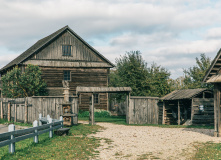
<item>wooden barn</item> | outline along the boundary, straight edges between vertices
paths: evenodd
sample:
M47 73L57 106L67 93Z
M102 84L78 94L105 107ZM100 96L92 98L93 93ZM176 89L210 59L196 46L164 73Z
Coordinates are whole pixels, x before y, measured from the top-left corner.
M0 74L3 75L9 70L16 66L20 67L22 71L25 71L25 67L27 64L31 64L40 66L43 74L42 75L43 79L46 81L49 94L49 96L59 96L63 95L63 88L62 81L64 80L69 81L70 91L71 95L76 95L76 86L103 87L108 87L108 77L110 70L114 65L107 59L101 54L86 42L70 28L66 26L38 41L32 46L0 70ZM108 109L108 98L107 93L100 93L95 95L94 94L95 107L99 109ZM79 108L81 109L88 110L90 94L86 93L80 95L79 100Z
M176 124L180 125L186 123L184 124L201 125L212 125L214 122L214 113L213 108L214 104L213 93L211 90L200 88L202 89L190 89L176 90L168 94L161 98L162 101L163 99L163 116L162 123L168 125L172 124Z
M208 83L210 83L214 84L214 130L215 128L214 136L219 137L221 136L221 112L220 108L221 104L221 95L220 97L221 91L221 49L220 49L217 54L213 61L212 61L211 65L207 71L204 77L203 82Z

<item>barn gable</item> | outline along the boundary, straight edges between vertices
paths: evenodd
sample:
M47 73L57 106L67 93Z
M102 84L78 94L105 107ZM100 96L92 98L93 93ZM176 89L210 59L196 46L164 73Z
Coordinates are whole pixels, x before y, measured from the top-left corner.
M111 68L115 66L102 55L86 42L72 30L67 26L66 26L46 37L40 40L4 67L0 71L2 71L12 67L16 65L23 64L32 64L41 66L60 67L98 67ZM62 56L62 45L67 45L71 46L71 56Z
M221 82L221 77L220 73L221 74L220 70L221 64L221 49L220 49L217 54L213 61L212 62L212 63L206 73L204 77L203 82L210 83L212 83Z

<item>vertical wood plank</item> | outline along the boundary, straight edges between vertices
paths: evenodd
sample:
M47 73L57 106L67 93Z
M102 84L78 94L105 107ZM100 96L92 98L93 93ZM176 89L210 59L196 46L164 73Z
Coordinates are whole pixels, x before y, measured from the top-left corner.
M27 98L25 98L25 118L24 122L27 123L28 121L28 111Z
M165 114L165 101L163 101L163 111L162 120L162 124L165 124L165 117L166 119Z
M178 125L180 125L180 103L178 99Z
M218 137L218 126L217 119L218 121L217 117L218 119L217 114L218 102L217 104L218 100L218 90L217 92L218 88L217 84L215 84L214 87L214 136L217 137Z
M11 121L11 105L9 101L8 104L8 121Z
M17 104L14 105L15 109L14 107L15 110L14 115L15 113L14 118L14 122L17 122Z
M90 116L89 123L92 125L94 125L94 94L91 95L91 99L90 112Z
M1 119L3 119L3 113L4 115L3 110L3 99L2 97L1 104Z

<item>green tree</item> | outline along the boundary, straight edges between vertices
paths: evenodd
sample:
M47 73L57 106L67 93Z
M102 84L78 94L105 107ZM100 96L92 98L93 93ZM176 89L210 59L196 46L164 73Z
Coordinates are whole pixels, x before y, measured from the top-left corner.
M183 84L184 82L184 87L182 88L187 88L191 89L198 88L212 88L212 85L204 83L202 83L204 77L206 72L210 66L211 64L211 59L204 54L202 54L201 53L200 58L196 57L196 65L187 69L184 69L184 79Z
M166 69L153 63L149 69L147 66L147 64L143 59L140 51L129 51L131 52L126 52L126 54L118 59L116 59L116 69L111 71L110 78L110 86L117 87L131 87L132 91L131 95L134 96L162 96L170 92L170 85L168 81L170 74Z
M31 65L27 65L25 72L21 72L21 70L17 67L19 66L14 67L12 70L8 71L6 75L2 76L2 91L3 95L9 98L27 97L30 96L42 96L47 95L46 87L47 87L43 79L42 81L41 73L42 75L40 68L37 66Z

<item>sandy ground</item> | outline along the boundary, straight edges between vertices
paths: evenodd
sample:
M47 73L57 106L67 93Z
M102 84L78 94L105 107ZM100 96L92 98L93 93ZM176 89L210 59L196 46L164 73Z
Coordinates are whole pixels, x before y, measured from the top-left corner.
M98 123L96 124L105 127L105 130L89 136L99 137L102 138L101 142L102 146L97 149L101 152L97 159L109 160L112 159L138 159L144 157L147 159L153 159L157 158L162 159L170 159L174 160L181 159L190 159L190 155L191 157L195 151L193 144L210 141L215 142L221 142L221 138L213 137L213 130L209 129L175 128L164 128L144 126L129 126L119 125L108 123ZM103 139L109 139L113 142L109 143Z
M8 125L0 124L0 133L8 132ZM23 126L21 126L15 125L15 130L25 129L29 127Z

